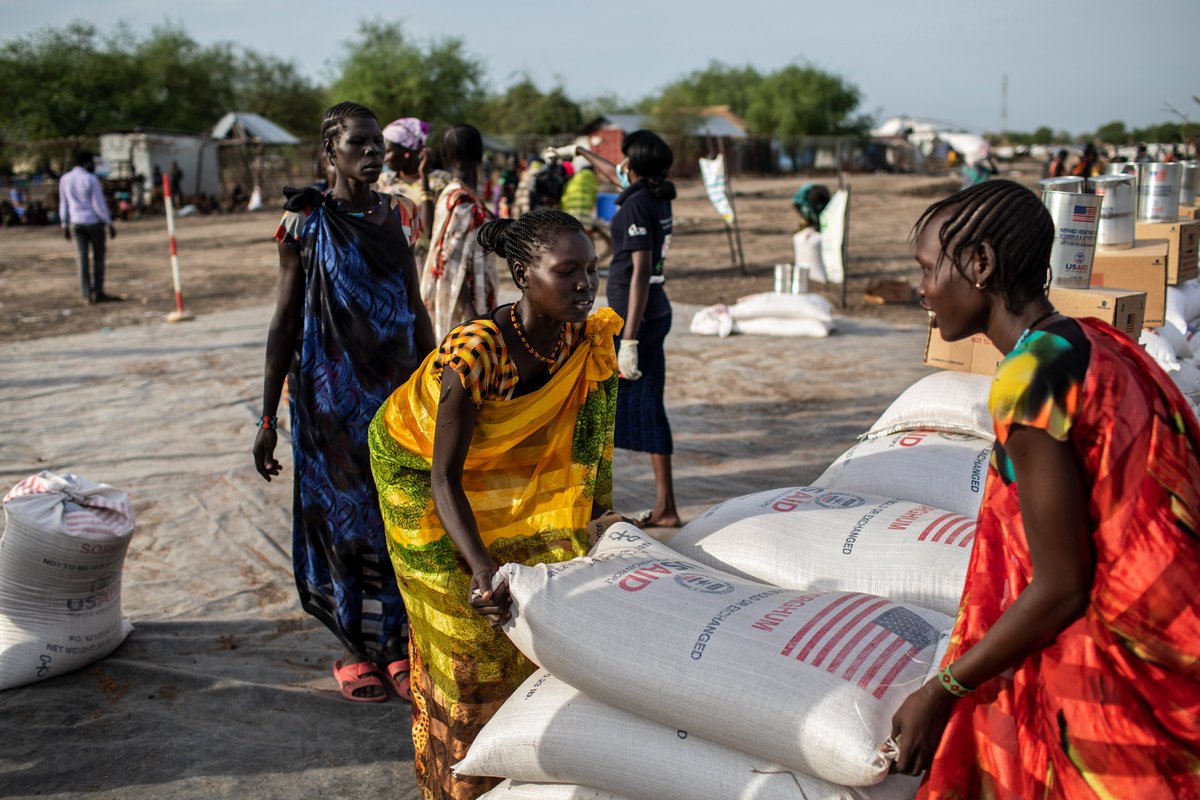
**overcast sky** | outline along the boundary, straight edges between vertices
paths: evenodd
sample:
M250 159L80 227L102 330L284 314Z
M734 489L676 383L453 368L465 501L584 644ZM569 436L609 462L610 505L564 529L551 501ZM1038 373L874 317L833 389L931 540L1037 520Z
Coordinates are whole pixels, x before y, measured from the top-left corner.
M1002 76L1008 75L1008 129L1029 131L1043 124L1079 134L1116 119L1135 127L1175 119L1166 104L1200 121L1200 105L1191 98L1200 91L1200 0L1065 0L1011 0L986 4L967 0L911 0L901 3L878 0L742 0L730 3L639 0L539 3L468 0L426 2L362 0L348 4L302 0L199 0L183 3L156 0L0 0L0 41L83 18L107 32L120 19L142 33L169 19L180 24L200 43L231 41L294 61L312 78L325 82L344 42L353 36L361 19L400 20L416 38L455 36L486 65L492 88L502 88L526 71L544 90L559 82L577 101L608 92L633 101L711 60L772 70L792 62L806 62L840 75L861 89L862 110L880 119L900 114L950 121L977 132L1001 129ZM380 111L400 116L403 108Z

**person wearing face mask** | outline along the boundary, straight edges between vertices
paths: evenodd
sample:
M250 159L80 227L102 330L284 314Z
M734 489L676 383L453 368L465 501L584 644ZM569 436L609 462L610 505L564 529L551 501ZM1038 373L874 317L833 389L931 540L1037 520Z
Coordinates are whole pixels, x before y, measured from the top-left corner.
M384 140L375 114L360 104L345 102L326 110L321 129L325 158L336 171L332 189L286 189L285 213L276 233L280 261L276 307L267 338L262 411L253 448L255 467L267 482L280 473L282 465L275 458L277 413L285 378L288 384L294 476L293 533L294 573L303 609L328 626L345 650L332 669L342 696L357 703L386 701L388 684L402 699L408 699L407 616L390 562L371 469L366 429L376 409L436 345L430 320L421 300L411 248L421 231L416 209L407 199L370 190L383 166Z
M500 779L455 775L451 767L462 759L481 728L535 667L497 628L510 616L508 586L492 584L500 563L557 563L584 554L603 528L621 518L608 512L612 488L613 417L617 385L614 337L622 321L607 307L591 313L599 282L595 252L579 221L556 209L536 209L515 220L487 221L475 234L480 248L505 258L521 298L455 326L407 383L397 389L377 413L370 430L372 463L395 570L411 619L414 769L422 798L457 800L479 797Z
M665 365L664 343L672 322L672 308L665 290L664 262L669 249L673 226L672 205L677 190L667 177L674 155L665 141L651 131L639 130L625 136L621 148L624 158L617 165L591 151L571 145L557 150L561 159L581 155L590 162L599 176L621 187L617 211L610 222L613 256L606 288L609 303L624 320L619 346L620 382L615 440L616 447L650 454L656 485L655 507L638 512L630 517L642 527L679 527L680 521L674 496L672 466L673 441L664 403Z

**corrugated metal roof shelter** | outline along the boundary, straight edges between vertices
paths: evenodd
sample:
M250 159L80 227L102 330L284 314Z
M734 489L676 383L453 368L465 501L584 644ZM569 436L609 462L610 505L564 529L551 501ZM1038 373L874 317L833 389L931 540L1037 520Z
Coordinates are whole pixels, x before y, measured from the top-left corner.
M293 145L301 143L299 139L275 123L258 114L247 112L229 112L212 128L211 137L218 140L250 140L267 145Z

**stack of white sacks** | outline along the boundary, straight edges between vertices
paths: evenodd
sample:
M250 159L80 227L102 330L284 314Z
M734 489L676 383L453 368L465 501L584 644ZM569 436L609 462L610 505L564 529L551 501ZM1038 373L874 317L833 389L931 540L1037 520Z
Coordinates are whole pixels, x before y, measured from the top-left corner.
M1200 413L1200 341L1196 336L1200 331L1200 279L1193 279L1167 289L1166 324L1161 327L1143 329L1140 340L1147 352L1168 374L1191 403L1194 412Z
M728 500L687 525L664 544L626 523L613 526L588 556L559 564L502 567L514 600L508 637L541 668L509 700L479 735L457 772L507 778L485 797L539 800L692 800L699 797L765 800L888 800L914 797L917 779L889 775L891 717L907 695L935 674L960 599L991 442L986 376L938 372L911 386L854 447L838 458L812 486L782 488Z
M793 294L766 292L743 297L733 306L720 304L703 308L694 314L690 326L690 332L699 335L715 335L723 338L731 334L824 338L835 330L831 304L823 296L809 293Z

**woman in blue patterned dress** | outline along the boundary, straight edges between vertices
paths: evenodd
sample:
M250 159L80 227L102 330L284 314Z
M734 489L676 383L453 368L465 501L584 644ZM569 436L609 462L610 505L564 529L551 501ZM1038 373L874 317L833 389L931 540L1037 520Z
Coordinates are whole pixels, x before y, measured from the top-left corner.
M389 558L368 456L367 428L376 410L436 346L429 317L421 300L411 248L421 233L419 213L411 200L370 190L383 167L384 141L376 116L361 104L341 103L325 111L321 133L326 155L337 174L332 190L288 190L284 217L276 233L281 257L277 305L268 335L262 412L253 451L257 470L268 481L281 470L274 457L276 412L286 377L288 383L295 479L293 545L295 577L303 608L330 628L345 650L332 669L342 695L351 701L378 702L387 699L386 682L403 698L409 700L406 615Z

